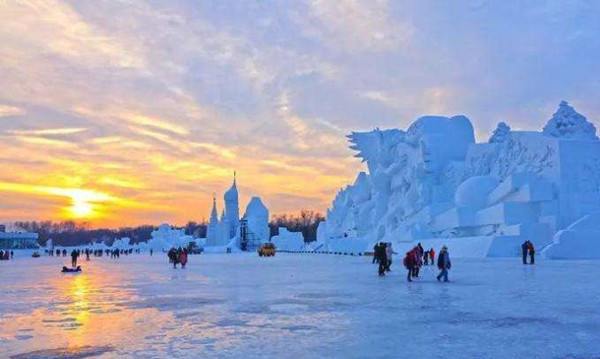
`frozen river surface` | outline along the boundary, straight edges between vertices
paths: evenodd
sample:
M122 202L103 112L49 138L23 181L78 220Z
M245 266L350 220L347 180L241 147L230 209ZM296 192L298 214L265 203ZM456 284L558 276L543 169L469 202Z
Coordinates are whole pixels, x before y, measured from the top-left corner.
M67 258L18 258L11 262L0 262L0 358L81 358L89 356L100 358L484 358L600 358L600 286L598 282L599 261L540 261L535 267L519 265L519 260L455 261L450 283L437 283L432 270L426 268L417 282L405 283L405 271L398 267L389 277L378 278L369 258L310 254L303 255L279 254L274 258L259 258L254 254L192 256L187 269L171 269L164 256L135 255L114 260L102 257L83 263L84 272L77 275L60 274L59 270Z

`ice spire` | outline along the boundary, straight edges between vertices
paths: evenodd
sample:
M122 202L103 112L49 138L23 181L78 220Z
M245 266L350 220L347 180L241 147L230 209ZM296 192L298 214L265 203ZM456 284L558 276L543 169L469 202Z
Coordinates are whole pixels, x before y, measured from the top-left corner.
M213 204L210 221L212 222L214 220L218 221L218 217L216 205L216 195L217 194L213 193Z

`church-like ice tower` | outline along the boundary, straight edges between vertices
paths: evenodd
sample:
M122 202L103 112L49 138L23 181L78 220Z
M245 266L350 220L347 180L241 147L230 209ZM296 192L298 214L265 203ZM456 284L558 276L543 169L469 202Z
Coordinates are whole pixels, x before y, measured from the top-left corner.
M270 232L268 226L269 214L268 210L259 197L253 197L249 203L244 215L240 220L239 213L239 197L235 172L232 186L226 191L223 197L225 207L219 219L216 196L214 196L210 219L208 225L205 245L208 247L216 247L227 246L241 248L251 247L269 241L269 236Z
M368 250L378 241L394 242L399 252L420 242L426 247L450 246L455 256L476 257L518 255L521 242L530 240L550 258L573 257L575 252L583 257L600 256L600 249L591 247L591 238L600 234L600 222L589 218L600 211L600 145L594 125L567 103L563 102L541 132L512 131L508 125L500 123L487 143L476 143L471 122L464 116L445 117L427 116L419 118L405 131L394 129L349 134L350 146L367 165L368 171L359 173L354 182L338 193L327 213L327 219L318 228L318 243L325 250L355 252Z

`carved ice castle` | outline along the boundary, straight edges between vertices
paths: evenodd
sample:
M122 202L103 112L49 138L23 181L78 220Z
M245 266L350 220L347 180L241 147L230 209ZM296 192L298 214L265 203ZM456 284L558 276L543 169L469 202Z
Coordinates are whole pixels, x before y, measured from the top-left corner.
M487 143L475 143L473 126L466 116L443 117L427 116L419 118L405 131L394 129L349 134L350 146L366 164L369 172L360 172L353 183L338 193L327 213L327 220L319 225L317 246L325 250L348 252L364 252L380 241L393 242L398 253L420 242L426 247L438 248L443 244L448 245L455 256L470 257L511 256L518 255L521 242L531 241L550 258L600 257L600 142L596 134L596 128L566 102L562 102L541 132L512 131L508 125L500 123Z
M230 189L225 192L224 197L224 209L219 219L216 200L216 196L213 197L213 205L207 231L205 246L210 247L216 247L225 246L239 248L242 250L251 250L263 243L269 241L270 231L268 226L269 216L269 211L259 197L252 197L247 206L244 216L240 219L239 214L239 200L235 172L234 175L234 180Z

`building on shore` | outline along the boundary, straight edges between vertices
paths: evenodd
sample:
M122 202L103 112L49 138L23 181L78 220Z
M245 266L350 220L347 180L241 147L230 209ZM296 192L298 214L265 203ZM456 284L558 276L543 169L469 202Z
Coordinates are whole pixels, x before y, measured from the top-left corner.
M6 226L0 224L0 249L35 249L39 248L38 239L39 236L38 233L26 232L6 232Z

